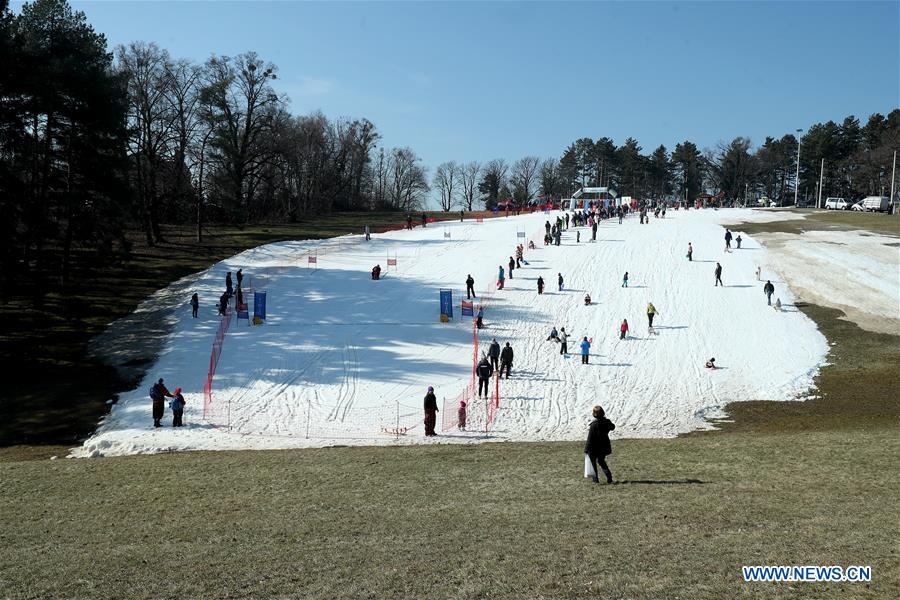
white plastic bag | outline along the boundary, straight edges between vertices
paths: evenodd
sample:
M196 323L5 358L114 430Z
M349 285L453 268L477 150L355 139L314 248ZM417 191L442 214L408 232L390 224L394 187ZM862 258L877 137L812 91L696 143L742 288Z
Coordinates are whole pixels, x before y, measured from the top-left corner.
M596 478L597 474L591 461L589 456L586 452L584 455L584 478Z

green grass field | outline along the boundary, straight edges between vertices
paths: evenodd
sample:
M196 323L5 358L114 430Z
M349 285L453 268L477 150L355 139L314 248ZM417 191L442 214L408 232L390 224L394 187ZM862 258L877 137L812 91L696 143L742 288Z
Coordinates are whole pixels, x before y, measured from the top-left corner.
M65 446L18 446L0 449L0 597L155 598L215 597L660 598L900 598L900 368L900 336L870 333L838 318L838 310L801 305L834 346L817 382L820 398L801 403L742 402L729 407L733 422L721 423L722 431L693 433L673 440L615 440L610 464L619 484L595 486L581 477L581 443L497 444L172 454L90 460L47 460L49 454L65 454ZM871 583L743 583L741 565L818 565L871 565Z

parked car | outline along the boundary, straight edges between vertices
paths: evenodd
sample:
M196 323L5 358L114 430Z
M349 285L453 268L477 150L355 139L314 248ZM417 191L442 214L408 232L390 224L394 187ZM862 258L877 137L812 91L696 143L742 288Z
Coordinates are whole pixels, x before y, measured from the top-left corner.
M865 198L861 202L866 211L876 212L882 212L887 211L890 203L889 197L883 196L869 196Z
M831 197L826 199L825 206L825 210L848 210L852 205L843 198Z
M861 212L865 211L864 205L863 205L862 201L854 203L851 207L851 210Z

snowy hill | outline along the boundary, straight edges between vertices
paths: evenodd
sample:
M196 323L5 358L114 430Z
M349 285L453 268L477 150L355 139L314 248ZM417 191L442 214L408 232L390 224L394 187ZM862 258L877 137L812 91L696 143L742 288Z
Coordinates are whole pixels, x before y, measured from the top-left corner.
M500 383L500 404L489 434L451 430L427 441L562 440L583 438L593 404L602 404L621 437L661 437L709 426L702 418L721 414L719 408L734 400L794 400L808 393L828 345L811 320L793 307L793 295L774 273L768 273L786 310L779 313L768 307L755 268L766 263L766 250L746 235L741 249L725 254L722 222L755 217L748 211L669 211L666 218L640 225L636 216L600 222L597 243L589 243L590 229L581 227L581 244L574 228L564 231L561 246L543 246L544 222L557 213L450 223L376 235L367 243L360 235L319 242L289 242L267 245L237 255L197 275L195 289L201 296L200 318L192 320L186 298L166 347L140 387L122 397L97 432L75 455L123 454L177 449L278 448L336 444L422 443L421 402L428 384L455 411L456 399L472 379L473 321L459 314L467 273L474 277L479 300L485 303L485 328L479 335L482 350L493 337L515 349L513 377ZM211 346L220 320L213 306L224 285L225 273L240 268L255 289L267 289L268 321L259 327L235 320L228 331L213 383L213 402L203 422L204 391ZM169 428L153 429L147 389L160 376L170 388L183 387L187 404L184 429ZM490 292L499 265L507 265L522 232L538 246L524 255L529 264L516 270L503 291ZM439 289L453 289L455 320L439 323ZM572 337L567 358L546 337L552 325L565 327ZM577 344L585 335L593 340L589 365L581 365ZM370 268L397 257L381 282L370 279ZM649 301L657 307L656 335L648 335L646 307ZM472 426L484 427L483 406L470 405ZM713 287L716 261L722 264L725 287ZM619 340L619 324L626 317L632 329L628 339ZM319 252L317 270L308 268L308 253ZM703 363L714 355L721 369L710 372ZM538 275L547 282L545 295L535 293ZM688 241L694 243L693 263L685 258ZM556 291L557 273L566 278L563 292ZM629 271L629 288L621 287L623 272ZM592 306L582 304L586 291L592 296Z

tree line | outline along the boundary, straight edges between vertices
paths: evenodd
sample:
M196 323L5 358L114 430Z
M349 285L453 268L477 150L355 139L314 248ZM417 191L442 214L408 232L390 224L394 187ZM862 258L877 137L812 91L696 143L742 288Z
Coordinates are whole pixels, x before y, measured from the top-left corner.
M164 242L163 223L193 224L200 240L206 223L293 222L306 215L341 210L418 210L434 197L442 210L492 208L507 199L521 205L540 197L566 197L583 185L609 186L624 195L641 198L694 198L703 191L732 201L764 195L781 203L791 199L796 185L805 197L814 196L823 157L826 194L852 197L879 193L889 184L891 154L900 144L900 110L872 115L863 126L856 117L811 126L802 137L799 183L795 176L798 137L767 138L757 148L744 136L702 151L689 140L645 154L635 138L618 145L609 137L576 139L558 158L523 157L516 160L443 162L432 175L411 147L384 148L376 125L365 118L330 119L319 112L300 116L291 113L289 99L275 90L278 67L251 51L237 56L211 56L202 63L176 58L154 43L135 42L109 50L106 39L63 0L34 0L14 15L6 0L0 0L0 215L0 294L6 296L12 282L31 281L38 297L51 281L66 286L82 258L92 265L128 254L127 229L138 227L149 246Z

